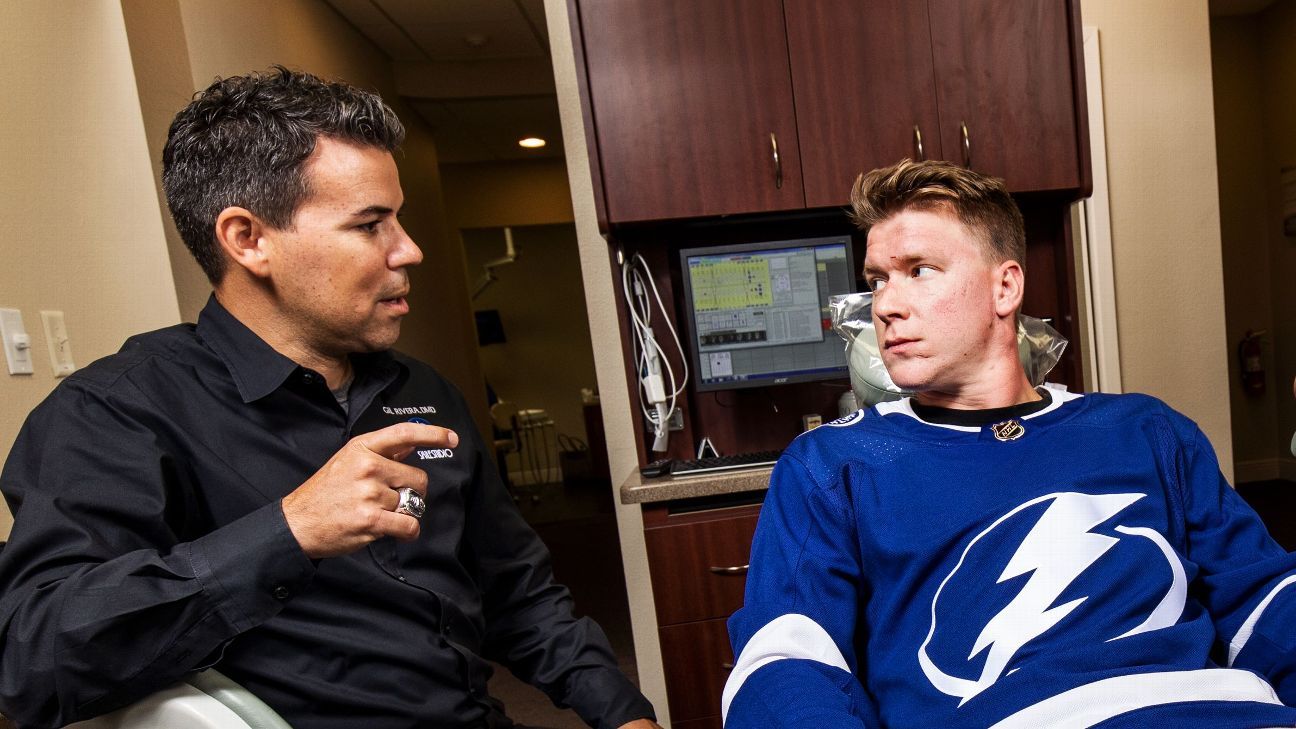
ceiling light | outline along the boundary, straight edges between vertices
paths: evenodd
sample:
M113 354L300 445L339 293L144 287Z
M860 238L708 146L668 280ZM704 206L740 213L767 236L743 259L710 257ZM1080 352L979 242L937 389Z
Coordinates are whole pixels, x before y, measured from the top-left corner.
M519 146L531 149L543 147L546 145L546 141L543 139L535 137L527 137L518 141Z

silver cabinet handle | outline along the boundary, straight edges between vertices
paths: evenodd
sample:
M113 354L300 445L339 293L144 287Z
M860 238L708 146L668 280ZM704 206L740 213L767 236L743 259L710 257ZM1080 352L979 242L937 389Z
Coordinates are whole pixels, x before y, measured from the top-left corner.
M919 161L925 161L925 155L921 132L918 125L914 125L913 129L914 133L915 147L917 157Z
M774 132L770 132L770 140L772 148L772 154L775 167L775 174L776 188L781 189L783 182L783 174L780 155L776 136Z
M971 162L970 141L968 128L965 122L961 122L961 131L964 162L964 167L971 168Z
M749 568L748 564L743 565L722 567L716 566L712 566L708 569L714 574L727 575L737 575L746 574Z

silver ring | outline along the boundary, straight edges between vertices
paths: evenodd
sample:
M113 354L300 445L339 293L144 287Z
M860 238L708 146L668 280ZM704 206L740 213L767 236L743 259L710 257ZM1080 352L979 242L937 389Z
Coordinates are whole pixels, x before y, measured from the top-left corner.
M395 509L395 513L405 514L419 520L425 514L426 504L424 498L411 488L404 487L397 490L399 495L399 501Z

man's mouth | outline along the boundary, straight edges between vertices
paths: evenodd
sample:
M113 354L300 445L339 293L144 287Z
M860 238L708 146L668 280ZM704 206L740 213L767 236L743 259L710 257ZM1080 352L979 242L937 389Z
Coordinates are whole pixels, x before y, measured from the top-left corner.
M378 303L394 313L403 314L408 313L409 309L408 303L404 295L394 297L381 299Z
M910 345L919 340L900 337L888 338L884 343L884 349L891 351L902 352Z

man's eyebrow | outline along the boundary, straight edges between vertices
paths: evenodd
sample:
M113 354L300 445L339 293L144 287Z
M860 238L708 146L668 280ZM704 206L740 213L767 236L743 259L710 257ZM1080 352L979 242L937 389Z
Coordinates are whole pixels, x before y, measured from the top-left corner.
M404 212L404 205L398 212L389 207L381 205L371 205L355 212L352 217L366 217L376 215L384 216L395 212L398 216Z
M906 267L918 262L924 261L926 256L915 254L909 255L893 256L889 259L897 261L902 265ZM877 265L871 264L866 262L863 268L864 273L880 273L884 270Z

